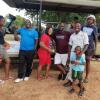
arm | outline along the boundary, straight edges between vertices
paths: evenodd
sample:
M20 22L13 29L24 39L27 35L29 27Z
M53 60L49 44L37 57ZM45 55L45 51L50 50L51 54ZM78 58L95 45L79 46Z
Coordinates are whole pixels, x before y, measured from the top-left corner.
M15 32L14 35L14 40L19 41L20 39L17 32Z
M49 51L50 52L54 52L49 48L42 42L40 42L40 46Z

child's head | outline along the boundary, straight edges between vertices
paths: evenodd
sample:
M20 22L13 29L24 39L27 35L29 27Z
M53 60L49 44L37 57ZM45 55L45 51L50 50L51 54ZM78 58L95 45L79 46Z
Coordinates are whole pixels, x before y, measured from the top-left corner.
M78 45L75 49L75 52L78 56L81 52L81 47L79 46Z

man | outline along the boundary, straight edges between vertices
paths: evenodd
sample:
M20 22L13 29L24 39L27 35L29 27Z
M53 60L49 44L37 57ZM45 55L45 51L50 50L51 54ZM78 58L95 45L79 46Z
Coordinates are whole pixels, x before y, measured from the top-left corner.
M68 44L70 36L70 33L65 31L64 32L65 27L65 23L61 22L63 23L60 23L60 26L58 31L57 31L53 34L53 38L55 42L56 46L56 53L54 58L54 62L57 66L60 71L60 73L58 79L59 80L63 79L64 80L65 80L67 72L66 71L66 66L65 68L66 64L68 55Z
M19 55L20 61L20 65L18 69L18 78L14 81L16 82L18 82L16 83L20 82L24 80L25 81L29 80L30 74L31 76L32 69L32 65L35 49L36 51L38 40L38 34L36 30L32 28L31 22L28 20L26 20L25 23L25 27L18 30L15 34L15 40L19 40L18 33L19 33L21 37L20 40L20 50Z
M90 71L90 62L93 55L95 54L97 42L97 29L95 25L96 19L94 15L89 15L87 18L87 25L85 25L82 29L82 31L87 33L89 39L89 43L88 50L87 48L85 55L86 53L86 76L84 82L87 83L88 82L88 78Z
M88 35L84 32L81 31L81 24L80 23L76 23L75 26L75 32L70 36L69 45L69 58L67 59L70 59L70 54L72 51L73 53L75 49L78 45L79 46L82 48L81 56L84 52L85 54L86 49L87 50L89 42L88 41ZM69 80L68 82L64 84L65 87L69 85L70 85L72 80ZM72 76L68 77L68 79L72 79L70 77Z
M9 75L10 65L10 59L6 51L6 49L10 48L9 47L9 45L6 41L5 43L4 37L5 31L4 32L3 28L5 21L4 17L0 15L0 55L3 61L4 59L5 61L5 78L3 79L7 80L11 78Z

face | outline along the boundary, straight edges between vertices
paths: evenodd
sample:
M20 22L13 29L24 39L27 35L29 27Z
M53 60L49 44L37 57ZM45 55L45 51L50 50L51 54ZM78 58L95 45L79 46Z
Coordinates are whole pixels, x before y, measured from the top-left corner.
M90 25L94 23L94 19L90 17L90 18L87 19L87 23Z
M80 55L81 51L81 48L80 47L76 47L75 49L75 53L78 55Z
M60 30L63 31L65 26L64 23L61 23L60 26Z
M48 33L50 35L52 35L53 31L53 29L51 28L49 28Z
M28 20L26 20L25 23L25 27L27 28L31 28L31 26L32 26L30 21Z
M81 28L81 24L80 23L76 23L75 26L75 32L80 32Z
M3 26L5 23L5 19L1 19L0 22L0 26Z

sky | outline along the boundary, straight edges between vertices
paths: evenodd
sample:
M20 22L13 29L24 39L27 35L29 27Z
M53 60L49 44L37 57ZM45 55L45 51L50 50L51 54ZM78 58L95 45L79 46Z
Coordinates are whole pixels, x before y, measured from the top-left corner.
M16 11L16 8L13 8L9 6L2 0L0 0L0 15L4 16L4 18L7 14L11 14L15 16L18 15L19 15L25 18L26 18L28 17L24 15L25 11L26 10L21 10L20 13L17 9Z

